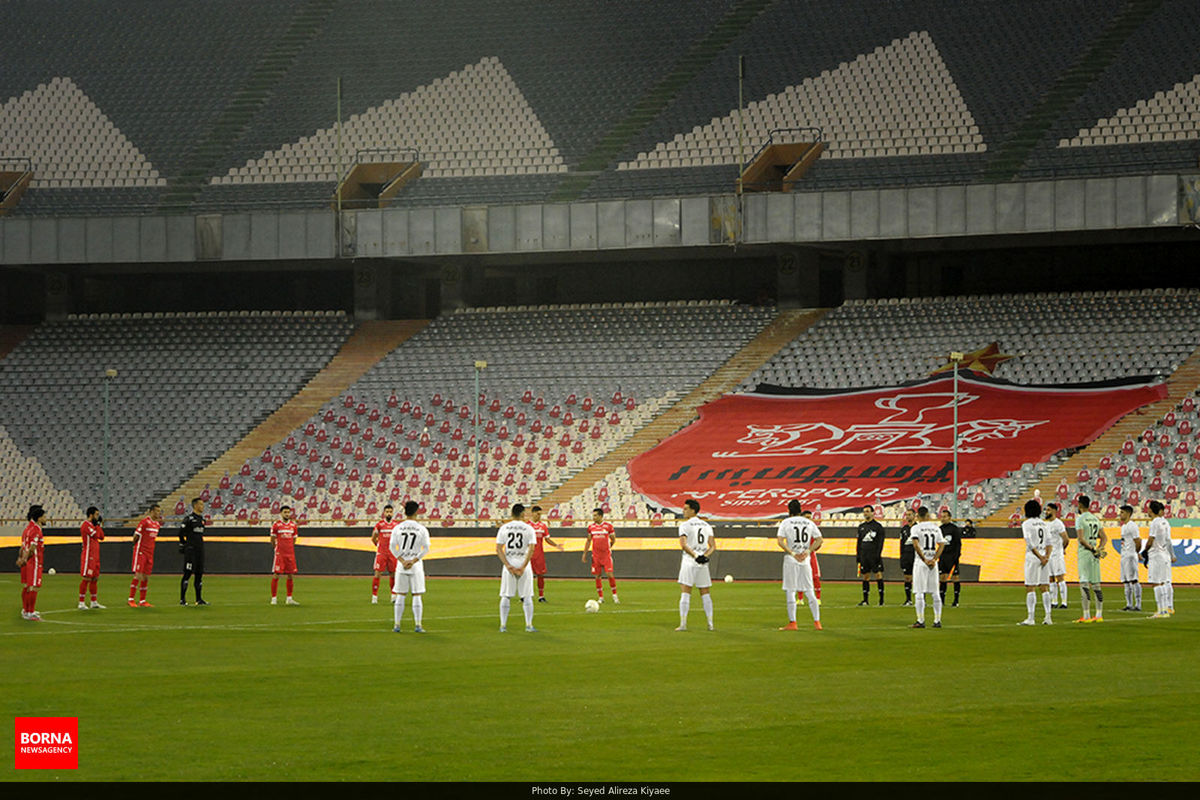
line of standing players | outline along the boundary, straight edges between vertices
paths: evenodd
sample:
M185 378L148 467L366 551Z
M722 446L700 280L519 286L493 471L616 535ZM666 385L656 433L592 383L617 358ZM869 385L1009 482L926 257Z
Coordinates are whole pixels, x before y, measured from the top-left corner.
M914 566L935 567L933 591L939 595L939 600L944 603L948 585L953 584L952 606L958 607L961 590L959 570L963 538L973 538L976 532L970 520L961 528L955 524L948 509L940 513L940 522L934 523L928 519L928 509L922 517L920 508L904 512L899 532L900 565L904 577L905 597L902 606L914 606ZM875 582L878 594L878 605L884 605L885 587L883 576L883 548L886 537L884 528L875 516L875 509L870 505L863 508L864 520L857 528L856 559L859 576L862 583L862 598L858 606L869 606L871 582ZM937 528L941 536L941 550L936 549L938 542L928 541L922 549L922 557L919 563L912 530L919 522L928 522ZM925 558L932 558L936 562L932 565L925 563Z

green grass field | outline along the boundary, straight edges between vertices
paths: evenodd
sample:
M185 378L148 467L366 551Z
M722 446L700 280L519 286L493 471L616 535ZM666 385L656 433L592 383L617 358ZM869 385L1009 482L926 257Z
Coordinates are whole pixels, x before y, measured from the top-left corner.
M1165 621L1122 612L1120 587L1108 588L1105 625L1070 625L1079 612L1077 586L1054 627L1018 628L1025 611L1022 588L964 586L962 607L946 610L943 629L912 630L901 586L888 584L889 606L858 608L859 585L825 585L821 633L801 606L799 633L775 630L787 619L778 583L719 584L714 590L717 631L705 631L698 594L693 603L690 632L676 634L678 589L672 582L622 582L622 605L585 615L582 605L595 591L586 581L551 581L535 615L536 634L525 634L519 604L514 604L508 634L498 633L496 580L430 580L425 606L426 635L391 632L391 605L369 605L369 578L299 578L296 607L268 606L268 577L210 577L205 582L210 608L176 606L178 579L167 573L151 579L152 610L125 607L128 578L106 575L100 585L104 611L75 611L76 576L49 576L38 603L46 622L21 621L16 575L0 577L0 594L9 602L0 619L0 693L10 716L77 716L80 734L78 772L16 772L9 760L5 780L366 780L503 781L1196 780L1200 773L1194 758L1166 759L1161 749L1195 743L1200 589L1177 588L1177 615Z

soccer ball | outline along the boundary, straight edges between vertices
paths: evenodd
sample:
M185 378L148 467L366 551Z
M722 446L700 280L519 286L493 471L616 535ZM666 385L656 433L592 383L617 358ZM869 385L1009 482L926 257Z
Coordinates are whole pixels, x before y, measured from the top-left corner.
M56 569L52 567L48 569L48 574L51 575L55 575L56 573Z
M599 602L595 599L588 599L585 604L585 611L588 613L597 613L600 608Z
M732 575L727 573L724 577L724 582L729 583L733 583L734 579Z

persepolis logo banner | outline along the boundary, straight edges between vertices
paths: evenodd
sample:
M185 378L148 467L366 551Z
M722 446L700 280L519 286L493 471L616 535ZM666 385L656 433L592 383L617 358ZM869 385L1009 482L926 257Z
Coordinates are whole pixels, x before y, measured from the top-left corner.
M951 377L939 377L904 386L788 395L759 393L724 396L700 408L700 420L630 462L629 470L633 488L665 507L679 509L688 497L699 499L703 513L726 519L778 516L792 497L828 511L951 491L955 394ZM1166 396L1166 385L1139 381L1118 386L1026 387L971 375L959 377L959 484L1001 477L1028 463L1041 463L1057 451L1088 444L1120 417Z

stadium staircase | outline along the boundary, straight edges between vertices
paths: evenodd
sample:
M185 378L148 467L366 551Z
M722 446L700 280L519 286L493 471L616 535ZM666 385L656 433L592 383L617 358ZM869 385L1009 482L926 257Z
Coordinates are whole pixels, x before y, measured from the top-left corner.
M1002 527L1007 525L1013 513L1022 513L1023 503L1038 489L1043 499L1053 498L1061 481L1072 483L1082 468L1096 469L1103 457L1120 451L1127 438L1135 440L1154 422L1200 388L1200 347L1166 380L1167 395L1163 400L1134 411L1119 420L1092 443L1079 451L1042 477L1040 481L1020 492L1015 500L1001 507L985 520L984 525Z
M291 399L276 410L234 446L196 473L177 489L157 499L198 496L206 486L216 487L225 473L235 474L247 460L259 456L263 450L285 439L290 432L313 417L323 405L341 394L391 351L426 327L429 320L407 320L403 321L370 321L361 323L335 356Z
M307 0L295 13L288 28L254 66L243 85L231 99L206 135L191 150L177 174L168 176L168 186L159 206L159 213L181 213L186 211L212 175L220 172L221 161L246 130L271 94L272 87L285 75L303 49L320 33L323 24L333 10L336 0Z
M1032 153L1056 121L1076 103L1089 87L1113 62L1123 44L1162 4L1163 0L1128 0L1124 7L1114 16L1107 27L1080 56L1077 62L1061 74L1053 86L1030 110L1005 141L995 148L984 175L986 181L1007 181L1016 178Z
M752 340L714 372L710 377L661 415L653 419L626 441L573 476L540 501L544 508L567 503L615 470L626 465L633 458L651 448L695 419L700 406L735 388L783 347L821 319L830 309L784 310Z
M588 187L613 161L636 135L658 116L683 88L699 75L702 70L740 35L754 19L777 1L775 0L740 0L709 32L686 52L671 71L642 95L627 115L615 124L597 144L560 183L550 199L551 203L576 201Z
M7 325L0 325L0 360L5 357L33 332L35 326Z

